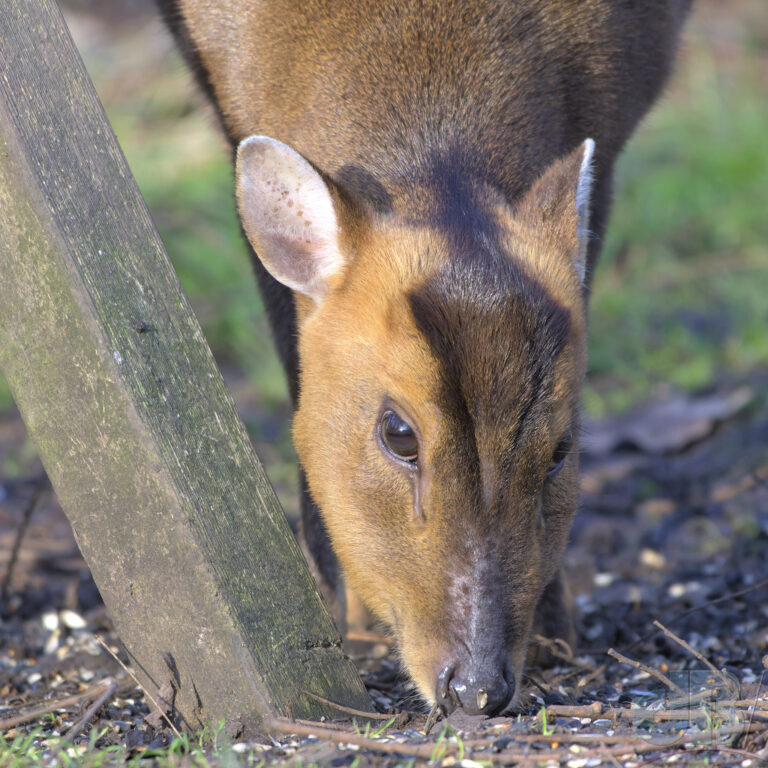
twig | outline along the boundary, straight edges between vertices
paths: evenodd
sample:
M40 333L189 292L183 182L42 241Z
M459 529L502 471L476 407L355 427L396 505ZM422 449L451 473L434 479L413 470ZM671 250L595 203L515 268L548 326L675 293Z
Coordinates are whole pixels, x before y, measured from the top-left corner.
M732 700L725 700L718 696L720 689L707 689L694 694L690 694L680 698L670 699L668 703L668 708L674 710L682 707L686 707L690 708L692 704L704 702L707 703L717 702L720 706L736 706Z
M709 607L725 601L729 601L761 588L768 587L768 579L764 579L739 591L722 596L702 603L678 614L665 622L667 626L675 623L692 614ZM660 631L656 629L635 641L625 648L627 652L631 651L652 638Z
M116 681L112 678L107 678L102 682L109 685L107 688L93 703L86 711L83 715L70 729L64 736L65 740L72 741L88 723L103 705L108 700L113 696L117 689L118 685Z
M731 686L731 681L707 659L701 653L697 651L688 643L670 630L660 622L658 620L654 620L653 624L667 636L686 650L707 667L714 675L728 686Z
M300 693L320 702L340 711L356 716L369 719L382 720L388 720L397 715L389 714L384 714L372 712L368 712L337 703L318 695L302 689Z
M602 736L603 741L618 743L614 748L605 748L605 754L617 757L626 754L640 754L680 748L687 744L721 738L727 736L743 734L757 729L750 729L744 726L729 726L713 730L694 734L684 734L669 744L654 743L640 737L612 736L614 737ZM546 743L560 742L565 743L591 745L596 734L558 734L546 737L527 734L513 736L514 740L536 740ZM537 763L562 760L573 757L573 753L566 749L554 749L550 751L538 750L533 754ZM515 760L520 758L519 751L507 749L493 755L495 761ZM716 743L707 748L715 750L721 748ZM582 737L584 741L571 741L577 737Z
M763 670L760 679L755 697L755 702L756 702L762 688L763 682L765 675L765 670ZM750 714L749 725L751 725L756 715L755 711L753 710L757 707L749 709Z
M31 520L32 515L37 507L43 492L48 489L47 476L43 475L35 481L35 485L33 493L23 511L22 518L16 532L10 554L6 572L0 585L0 594L5 601L8 597L13 573L21 547L22 541Z
M57 741L46 760L45 764L49 766L57 765L58 754L65 743L70 742L75 738L96 713L113 694L117 688L117 682L112 678L107 678L102 682L108 684L107 688L86 711L83 715L62 738Z
M137 684L159 712L177 738L181 739L181 734L168 716L155 699L141 683L131 669L120 660L118 656L111 650L102 637L98 635L94 635L95 639Z
M672 721L685 721L707 717L708 711L705 707L680 709L681 700L670 702L670 707L662 710L654 710L640 707L636 708L606 707L597 702L581 706L551 705L546 708L548 717L572 717L598 719L609 719L615 721L622 719L635 720L641 717L655 722ZM768 722L768 716L755 712L751 702L736 702L732 700L719 700L715 703L722 708L734 708L734 713L745 718L750 717L750 722L755 719L761 722ZM749 707L739 707L735 705L747 703ZM711 696L712 691L706 692ZM672 705L677 703L677 708Z
M435 703L431 708L427 717L424 728L424 732L425 736L429 734L431 730L438 721L440 714L440 708L439 704Z
M583 688L587 685L593 680L601 675L607 669L607 664L603 664L598 667L594 669L591 673L577 682L577 687Z
M599 750L603 757L608 759L615 768L621 768L621 765L618 761L615 755L611 754L611 752L607 749L606 744L604 738L599 745Z
M538 634L534 634L532 639L539 645L544 647L554 656L576 667L592 670L592 666L575 660L573 651L568 643L564 640L560 638L550 639Z
M348 630L343 638L348 641L353 641L371 643L380 643L390 646L394 644L392 638L369 630L355 629L357 630Z
M765 758L761 758L753 752L732 747L728 747L723 745L718 745L714 746L695 746L691 747L686 751L697 752L702 752L714 750L728 754L740 755L743 758L760 761L762 763L768 763Z
M540 681L529 672L525 672L525 679L531 683L542 692L544 696L548 696L552 693L551 689L546 686L546 684Z
M670 689L682 696L686 695L684 691L660 672L637 661L630 659L611 648L607 652L608 655L627 665L651 675L657 679Z
M342 724L338 724L333 722L324 722L323 726L329 729L344 732L348 731L347 726ZM318 724L316 721L302 719L300 718L295 718L294 722L304 725L312 727Z
M0 731L4 731L26 722L32 721L61 709L66 709L81 703L84 701L88 701L101 694L105 687L110 685L111 678L108 678L98 684L80 693L56 700L50 701L44 705L12 717L0 721Z
M545 736L537 734L516 734L512 739L527 746L536 743L552 744L561 743L590 745L612 743L618 746L604 749L606 755L617 757L629 753L639 754L664 751L699 742L759 730L748 726L727 726L715 730L692 734L682 734L670 744L658 744L636 736L560 733ZM351 732L334 730L323 727L303 724L282 718L267 718L264 725L274 732L289 735L313 737L341 745L348 744L369 750L433 760L438 748L442 748L440 759L459 753L459 745L452 742L442 742L418 743L382 741ZM537 750L529 757L525 754L521 755L519 747L492 754L494 761L514 760L517 764L534 759L538 763L551 760L557 761L573 755L568 749ZM490 739L463 741L463 749L491 749L493 741ZM713 744L709 749L719 749L718 744Z
M572 705L550 705L546 707L548 716L562 717L593 718L601 716L604 712L604 707L600 702L596 701L588 705L570 706Z
M401 754L430 760L435 750L435 744L412 744L405 742L381 741L348 731L338 731L319 726L309 726L281 718L266 718L264 724L270 730L281 734L314 737L337 744L349 744L368 749L393 754ZM451 746L449 742L446 747Z
M731 702L722 702L724 705L727 704L740 708L752 708L764 710L768 710L768 701L758 700L757 695L754 699L748 700L738 700ZM762 682L762 675L761 677L761 684Z

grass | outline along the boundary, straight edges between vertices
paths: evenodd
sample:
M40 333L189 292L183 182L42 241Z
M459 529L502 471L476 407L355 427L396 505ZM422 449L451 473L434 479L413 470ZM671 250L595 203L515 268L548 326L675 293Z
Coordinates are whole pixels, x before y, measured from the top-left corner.
M621 160L617 169L616 200L598 273L591 305L590 380L585 393L586 408L596 414L625 409L664 384L694 390L728 374L737 376L768 363L768 304L765 287L768 281L768 157L765 146L768 104L755 73L748 71L735 81L719 73L706 47L692 49L679 76L680 82L654 111Z
M105 768L109 766L126 766L130 768L249 768L259 768L265 764L259 752L249 745L244 749L232 744L224 735L221 727L212 735L207 729L192 738L184 734L179 738L175 738L164 748L131 752L124 744L103 745L108 729L90 731L88 741L75 744L67 741L59 736L47 734L42 728L38 727L27 732L23 730L11 739L0 739L0 768L45 768L52 765L75 768Z

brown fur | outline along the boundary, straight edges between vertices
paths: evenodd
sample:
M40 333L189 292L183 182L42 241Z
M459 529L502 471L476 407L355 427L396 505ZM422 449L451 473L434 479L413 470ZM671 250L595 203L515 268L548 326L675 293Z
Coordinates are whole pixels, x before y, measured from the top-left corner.
M585 295L607 213L611 173L616 154L662 87L689 0L432 0L227 0L167 0L161 3L214 96L233 145L253 134L265 134L290 146L321 172L329 187L341 230L339 246L344 264L319 302L289 291L256 266L296 402L295 443L311 492L303 501L305 538L321 577L333 586L337 576L325 529L348 582L370 608L394 628L406 667L429 700L446 664L469 677L490 666L501 668L517 694L530 630L535 618L549 631L566 633L558 569L577 498L577 453L571 450L560 473L548 479L547 470L563 433L577 431L577 403L586 363ZM419 434L420 452L417 472L392 461L377 442L378 415L387 404L394 404ZM579 249L575 188L583 151L578 145L590 135L596 142L586 283L580 283L574 265Z

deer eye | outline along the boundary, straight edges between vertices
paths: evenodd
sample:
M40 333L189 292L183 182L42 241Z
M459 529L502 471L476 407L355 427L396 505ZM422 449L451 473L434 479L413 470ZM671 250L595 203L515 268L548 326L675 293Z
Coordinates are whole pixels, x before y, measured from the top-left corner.
M418 456L418 441L414 431L398 414L391 410L387 410L382 414L379 427L381 440L386 450L398 460L415 463Z
M561 440L557 446L553 454L547 473L548 478L554 477L562 468L566 459L572 448L572 439L570 433L567 433Z

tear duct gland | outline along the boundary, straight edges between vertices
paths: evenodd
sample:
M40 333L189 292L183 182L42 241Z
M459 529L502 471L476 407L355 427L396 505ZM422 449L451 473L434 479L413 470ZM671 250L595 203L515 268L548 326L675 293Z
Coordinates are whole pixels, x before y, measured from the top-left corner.
M576 407L585 367L585 297L607 212L612 164L623 142L663 86L688 0L624 3L616 0L410 1L169 0L160 4L214 102L237 153L238 206L296 407L294 438L306 482L302 502L304 541L331 603L343 621L345 598L354 593L394 630L406 668L427 700L485 715L507 710L516 703L532 625L550 636L570 633L557 569L577 500Z

